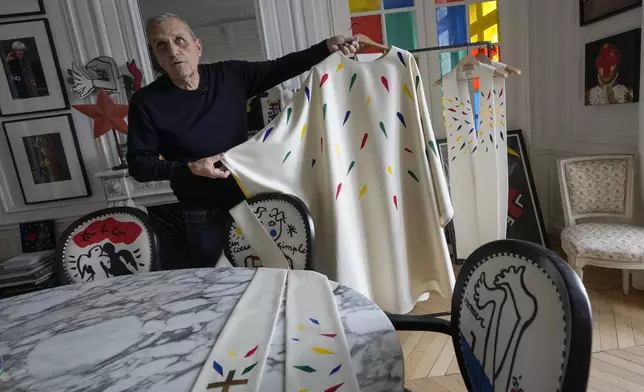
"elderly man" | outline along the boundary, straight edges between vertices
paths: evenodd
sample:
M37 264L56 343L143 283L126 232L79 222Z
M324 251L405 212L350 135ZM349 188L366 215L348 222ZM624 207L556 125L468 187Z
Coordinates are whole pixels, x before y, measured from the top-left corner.
M226 223L229 209L245 198L230 174L220 163L222 153L247 140L246 103L249 98L308 70L338 49L346 54L355 53L360 45L356 38L333 37L303 51L290 54L276 60L260 62L228 61L211 64L198 64L202 51L202 43L186 23L174 14L162 14L148 20L146 26L147 39L155 58L166 74L136 93L132 98L129 109L128 161L131 176L138 181L170 180L172 188L181 205L186 223L188 238L195 256L192 260L187 258L168 268L180 268L214 266L221 254L227 238Z
M26 56L28 49L27 45L21 41L15 41L12 45L12 52L9 52L6 59L9 70L8 74L10 81L10 89L13 99L26 99L49 95L45 77L41 63L37 56L30 58Z

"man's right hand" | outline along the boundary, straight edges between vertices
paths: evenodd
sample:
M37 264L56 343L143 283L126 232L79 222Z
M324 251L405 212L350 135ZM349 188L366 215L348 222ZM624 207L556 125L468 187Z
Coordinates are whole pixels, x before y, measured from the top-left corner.
M189 168L194 175L216 179L226 178L230 175L230 171L223 166L219 167L215 167L215 164L219 162L223 157L223 153L215 156L203 158L197 161L188 163Z

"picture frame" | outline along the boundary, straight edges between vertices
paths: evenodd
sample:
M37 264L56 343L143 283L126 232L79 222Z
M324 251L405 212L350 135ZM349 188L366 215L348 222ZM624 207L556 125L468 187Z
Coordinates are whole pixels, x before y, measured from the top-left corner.
M585 26L637 8L642 6L642 0L579 0L580 24L581 26Z
M49 23L45 18L6 22L0 23L0 117L37 113L69 109L69 102Z
M585 106L638 103L640 98L641 28L631 30L585 44L585 68L584 101Z
M0 18L9 18L29 16L45 14L44 1L42 0L21 0L19 1L5 1L0 4Z
M25 204L36 204L91 196L91 191L71 114L61 114L2 122L4 134L14 166Z
M507 233L506 238L529 241L549 248L549 242L528 157L524 138L521 130L512 130L507 132L508 154L508 175L509 183ZM446 139L437 140L438 149L446 176L449 182L448 146ZM455 248L456 240L452 221L445 228L445 235L450 248Z
M20 223L19 227L20 231L22 253L28 253L41 252L51 250L55 250L56 246L56 241L54 221L52 220L43 220L37 221Z

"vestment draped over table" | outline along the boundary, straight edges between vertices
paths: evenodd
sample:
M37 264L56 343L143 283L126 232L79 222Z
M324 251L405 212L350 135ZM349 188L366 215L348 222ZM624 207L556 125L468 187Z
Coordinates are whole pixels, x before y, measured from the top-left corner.
M410 312L419 296L433 289L445 297L451 297L454 279L443 228L451 219L453 212L444 172L439 158L420 76L414 57L406 51L393 47L385 56L373 62L360 63L337 52L313 68L303 85L288 107L255 137L225 153L223 163L231 170L247 197L274 191L292 194L302 199L310 209L316 228L316 270L366 295L386 311L396 313Z

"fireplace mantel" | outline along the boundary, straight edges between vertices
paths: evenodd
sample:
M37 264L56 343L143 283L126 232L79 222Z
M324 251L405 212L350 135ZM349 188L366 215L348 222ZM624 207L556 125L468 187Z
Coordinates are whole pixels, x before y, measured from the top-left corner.
M169 181L139 182L128 175L127 169L121 169L117 170L107 170L96 174L96 176L101 179L105 193L108 205L111 207L118 206L127 206L136 207L144 210L149 206L176 203L177 201L170 187Z

